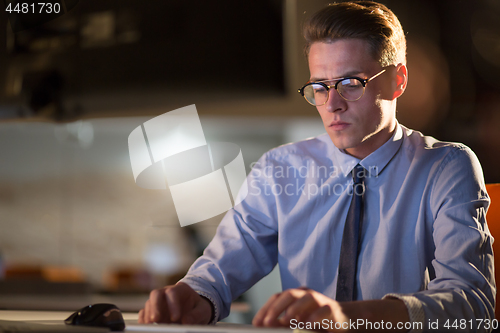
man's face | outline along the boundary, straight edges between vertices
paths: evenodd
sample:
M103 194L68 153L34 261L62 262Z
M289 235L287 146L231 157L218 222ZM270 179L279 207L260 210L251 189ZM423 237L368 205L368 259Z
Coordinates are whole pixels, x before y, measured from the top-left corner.
M364 95L359 100L350 102L343 99L334 88L330 89L327 104L317 107L326 130L335 146L358 158L364 158L381 146L390 138L395 128L396 121L395 116L395 101L391 97L384 99L387 95L388 85L391 86L389 73L385 72L367 83ZM331 43L315 42L310 48L308 61L311 76L310 80L315 81L355 76L364 79L372 77L383 69L380 64L371 56L368 42L357 39L341 39Z

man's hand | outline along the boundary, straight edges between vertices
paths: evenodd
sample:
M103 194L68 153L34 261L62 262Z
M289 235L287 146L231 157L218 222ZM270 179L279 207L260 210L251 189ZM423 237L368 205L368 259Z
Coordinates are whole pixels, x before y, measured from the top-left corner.
M324 319L332 320L334 322L347 322L349 319L338 302L328 297L313 290L305 288L300 288L296 289L290 289L274 295L268 301L258 312L252 321L255 326L281 326L290 327L290 320L295 319L299 322L319 322Z
M335 323L347 323L361 319L371 322L386 323L391 323L392 328L389 332L406 332L407 330L403 328L405 323L409 321L408 311L404 303L398 299L391 299L343 302L338 302L322 294L307 288L300 288L296 289L290 289L272 296L268 301L258 312L252 321L255 326L276 326L291 327L291 320L294 319L299 323L316 322L322 323L326 318L332 330L335 330ZM385 330L374 330L374 332L380 333ZM399 330L398 323L404 323ZM339 324L338 328L347 326ZM371 332L369 329L365 332Z
M210 301L196 293L189 285L180 282L175 285L157 289L152 291L148 300L146 301L144 309L140 310L138 319L139 323L169 323L192 324L208 324L212 316L212 307Z

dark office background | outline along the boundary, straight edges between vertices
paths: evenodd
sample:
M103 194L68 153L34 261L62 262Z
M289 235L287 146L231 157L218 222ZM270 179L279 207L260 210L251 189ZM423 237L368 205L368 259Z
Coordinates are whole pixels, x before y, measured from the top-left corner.
M41 26L12 34L5 11L1 13L2 31L0 35L0 68L3 104L28 106L16 112L26 115L55 101L54 118L67 120L96 114L96 110L82 102L74 102L80 96L117 96L114 102L108 102L96 109L104 115L119 104L120 96L137 96L133 102L127 101L129 115L142 115L141 106L152 104L163 94L176 107L194 103L226 101L240 96L255 97L284 95L294 90L286 90L287 70L284 63L283 29L284 3L298 3L299 10L307 2L287 0L233 1L149 1L116 0L112 1L81 1L67 14ZM500 152L500 24L500 2L493 0L443 0L397 1L384 1L399 17L407 34L408 44L409 84L407 94L400 101L399 118L402 123L443 140L464 142L474 150L482 163L487 182L500 182L500 168L495 167ZM304 104L300 111L275 110L271 117L316 116ZM22 77L21 92L12 87L19 71ZM312 8L317 8L327 1L308 1ZM297 15L298 25L309 14L310 10ZM230 116L239 116L237 107ZM253 115L264 116L257 111Z
M441 140L463 142L474 150L482 164L486 182L500 182L500 169L498 165L500 153L500 75L500 2L492 0L451 0L427 1L384 1L399 17L407 34L409 45L409 89L413 89L413 85L421 85L417 90L425 94L424 85L432 89L428 93L433 96L430 104L420 104L416 93L415 99L406 105L403 99L401 104L412 109L413 115L421 125L418 129ZM420 67L423 73L415 73L411 62L426 52L430 55L429 64ZM412 107L410 103L416 103L419 107ZM404 118L399 120L404 123Z

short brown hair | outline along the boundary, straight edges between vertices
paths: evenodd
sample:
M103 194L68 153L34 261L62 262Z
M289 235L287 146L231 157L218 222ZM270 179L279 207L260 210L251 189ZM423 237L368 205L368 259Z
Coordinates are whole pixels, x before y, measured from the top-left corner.
M305 51L307 57L311 45L315 42L324 42L328 43L340 39L355 38L365 40L369 43L372 53L373 58L377 60L383 67L406 62L406 41L402 27L398 19L392 11L388 9L385 5L370 1L354 1L329 4L328 6L314 14L307 20L304 26L304 36L306 40Z

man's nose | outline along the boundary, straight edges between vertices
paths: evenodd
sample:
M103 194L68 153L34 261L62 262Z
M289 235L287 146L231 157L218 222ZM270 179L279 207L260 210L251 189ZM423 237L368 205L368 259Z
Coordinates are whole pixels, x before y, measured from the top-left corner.
M334 87L332 87L328 92L329 95L326 104L326 108L328 112L332 112L341 111L345 110L347 108L347 104L345 99L340 96L340 95Z

